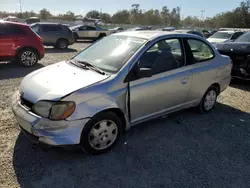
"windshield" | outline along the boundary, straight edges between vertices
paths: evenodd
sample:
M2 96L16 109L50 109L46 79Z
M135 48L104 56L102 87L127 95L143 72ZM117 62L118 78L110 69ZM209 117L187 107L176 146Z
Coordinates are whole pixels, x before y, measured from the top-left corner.
M84 61L89 63L97 67L102 70L107 72L114 73L118 72L120 69L126 62L146 41L145 39L119 35L112 35L107 37L106 37L99 41L95 43L86 49L76 56L74 58L75 60L80 61Z
M76 25L78 26L73 26L69 28L72 30L73 30L80 27L82 25Z
M246 33L242 35L237 39L236 38L235 42L250 42L250 32Z
M215 34L210 37L211 38L225 39L229 39L232 35L232 33L222 32L216 32Z

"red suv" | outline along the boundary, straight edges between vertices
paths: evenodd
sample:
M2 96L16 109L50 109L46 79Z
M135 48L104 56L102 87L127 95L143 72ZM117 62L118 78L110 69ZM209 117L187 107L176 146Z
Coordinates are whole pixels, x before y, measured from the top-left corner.
M10 61L14 60L27 67L35 65L38 61L44 57L45 51L43 46L41 37L34 32L33 31L29 26L29 25L13 22L0 21L0 61Z

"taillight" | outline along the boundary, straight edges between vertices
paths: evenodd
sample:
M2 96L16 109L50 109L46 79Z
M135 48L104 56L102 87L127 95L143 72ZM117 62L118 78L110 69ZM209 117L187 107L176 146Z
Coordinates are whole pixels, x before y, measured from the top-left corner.
M42 42L42 38L38 35L36 35L37 39Z
M231 65L233 65L233 62L231 58L230 61Z

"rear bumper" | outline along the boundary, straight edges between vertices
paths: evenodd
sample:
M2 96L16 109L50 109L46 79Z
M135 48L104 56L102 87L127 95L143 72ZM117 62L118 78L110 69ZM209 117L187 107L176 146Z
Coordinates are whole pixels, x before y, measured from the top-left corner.
M229 85L231 81L231 76L227 76L229 77L223 79L219 81L220 88L220 92L222 92L227 89L227 88Z
M40 61L43 57L44 59L45 54L45 50L43 44L39 49L39 59Z
M41 53L39 57L39 59L40 61L43 57L44 59L45 53Z

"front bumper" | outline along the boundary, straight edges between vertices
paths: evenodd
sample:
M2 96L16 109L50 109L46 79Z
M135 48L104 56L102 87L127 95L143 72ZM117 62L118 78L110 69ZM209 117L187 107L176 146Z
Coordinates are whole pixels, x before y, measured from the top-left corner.
M17 91L12 98L12 110L15 116L18 123L23 130L33 136L35 143L42 143L53 146L76 145L80 143L81 133L85 125L89 120L89 118L85 119L68 121L66 120L56 121L52 121L48 119L40 117L28 110L25 106L21 105L19 95Z
M244 80L250 80L250 71L243 68L233 67L232 72L232 77L235 78L241 79Z

